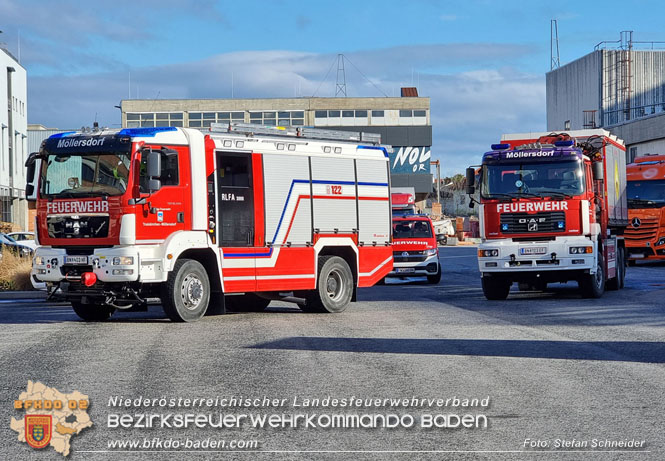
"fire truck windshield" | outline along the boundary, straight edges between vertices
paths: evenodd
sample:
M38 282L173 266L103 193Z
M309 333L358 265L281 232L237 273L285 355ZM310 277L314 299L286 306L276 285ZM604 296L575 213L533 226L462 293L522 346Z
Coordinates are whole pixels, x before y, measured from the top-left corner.
M582 194L585 189L584 171L580 162L576 161L534 163L530 162L503 164L485 164L482 171L481 196L487 199L499 198L536 197L570 197Z
M394 239L424 238L432 238L433 235L431 227L428 221L422 220L397 220L393 222L393 235Z
M87 153L67 155L60 153L58 155L48 154L41 173L41 192L43 196L51 198L90 197L97 196L111 196L124 194L128 186L130 159L129 153L95 152L85 152Z
M665 206L665 180L646 180L642 181L629 181L627 187L628 203L628 207L633 209L646 208L659 208Z

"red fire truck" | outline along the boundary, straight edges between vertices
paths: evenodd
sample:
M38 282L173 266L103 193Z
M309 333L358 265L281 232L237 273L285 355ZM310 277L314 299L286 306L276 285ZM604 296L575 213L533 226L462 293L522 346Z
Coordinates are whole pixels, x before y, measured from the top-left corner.
M506 299L512 282L518 282L520 289L544 289L549 282L578 281L582 293L589 297L600 297L606 288L617 289L623 287L625 272L625 248L623 234L627 224L625 147L621 141L604 130L583 130L560 134L531 134L503 135L501 144L492 145L492 150L484 154L480 176L480 205L479 213L482 242L477 251L483 291L487 299ZM467 169L467 192L474 193L475 170Z
M36 235L40 245L34 256L32 274L36 281L46 282L51 298L70 301L79 317L91 321L107 319L116 309L145 309L149 299L159 298L167 316L175 321L196 321L208 311L224 312L226 306L242 310L263 310L272 299L295 300L305 312L342 312L355 297L357 287L372 286L392 269L390 189L388 155L376 135L238 124L214 126L209 134L175 127L88 131L57 134L44 141L39 152L28 158L28 176L38 179L26 189L37 200Z

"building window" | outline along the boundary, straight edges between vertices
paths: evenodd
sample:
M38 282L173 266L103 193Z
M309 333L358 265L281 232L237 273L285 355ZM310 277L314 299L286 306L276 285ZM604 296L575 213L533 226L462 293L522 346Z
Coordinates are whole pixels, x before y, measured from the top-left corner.
M634 161L637 156L637 147L630 147L629 150L629 160L628 158L629 163L635 162Z
M277 125L282 126L304 126L304 111L281 111L279 112L250 112L250 123L253 123L273 126Z
M399 116L403 118L409 118L413 116L413 111L411 110L400 110L399 112Z
M232 123L244 122L245 112L189 112L189 127L196 128L209 128L212 123L221 123L225 124Z
M183 127L183 113L126 113L126 125L128 128L147 127L165 127L169 126L178 127Z
M564 123L564 130L570 130L571 128L571 124L570 120L566 120Z
M413 116L416 117L426 117L426 111L424 110L414 110L413 112Z
M374 118L381 118L385 116L384 111L382 110L374 110L371 112L371 116Z

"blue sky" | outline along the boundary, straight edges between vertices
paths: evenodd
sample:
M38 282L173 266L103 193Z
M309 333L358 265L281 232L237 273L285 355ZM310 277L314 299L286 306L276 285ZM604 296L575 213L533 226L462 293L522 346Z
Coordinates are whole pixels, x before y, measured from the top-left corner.
M399 95L400 86L418 85L420 95L432 97L433 158L441 158L444 174L460 172L469 164L478 161L483 151L503 133L545 130L545 73L550 69L550 19L558 19L561 64L565 64L592 51L597 42L618 40L621 30L634 30L634 41L665 41L662 21L665 5L662 1L477 1L361 1L307 1L119 0L106 4L69 0L0 0L0 39L14 55L19 55L28 72L28 122L61 128L89 126L95 118L104 126L119 126L120 114L115 107L122 98L221 98L234 97L335 96L335 68L324 82L323 78L339 52L347 56L347 92L349 96Z

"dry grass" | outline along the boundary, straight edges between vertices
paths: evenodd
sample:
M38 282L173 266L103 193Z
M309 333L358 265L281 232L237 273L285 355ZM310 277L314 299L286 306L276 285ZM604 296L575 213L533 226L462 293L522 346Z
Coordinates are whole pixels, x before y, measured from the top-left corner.
M6 248L2 253L2 257L0 260L0 291L27 290L33 290L30 280L31 262L31 258L27 257L20 258Z

